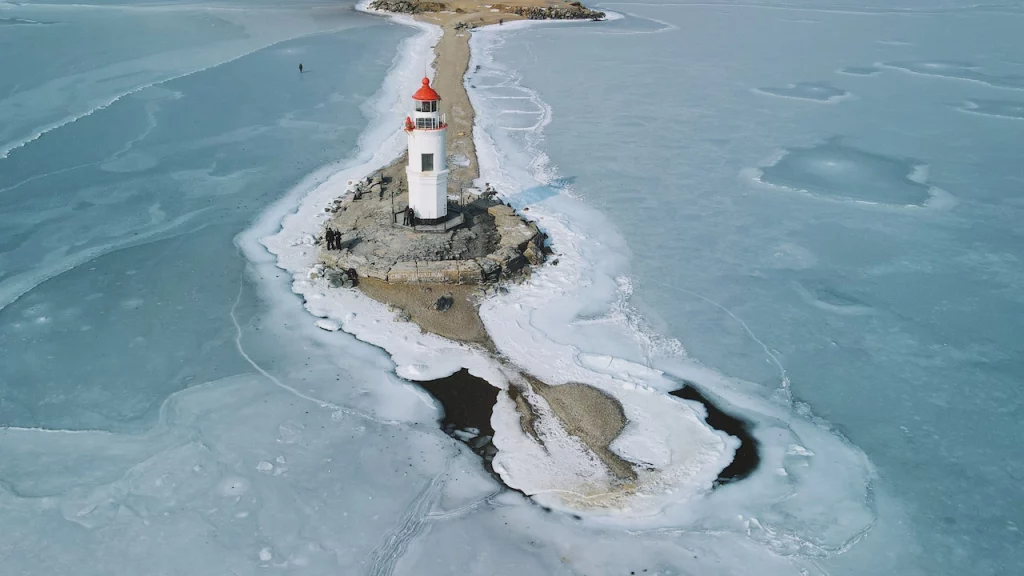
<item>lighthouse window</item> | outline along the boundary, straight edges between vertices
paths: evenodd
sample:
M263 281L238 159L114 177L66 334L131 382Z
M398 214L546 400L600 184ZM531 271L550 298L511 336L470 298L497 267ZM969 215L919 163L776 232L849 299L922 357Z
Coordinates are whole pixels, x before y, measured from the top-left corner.
M416 118L416 127L422 129L438 129L438 122L436 118Z
M434 170L434 156L431 152L431 154L422 154L422 158L421 171L425 172L429 172Z
M416 111L421 112L437 112L437 101L419 101L416 105Z

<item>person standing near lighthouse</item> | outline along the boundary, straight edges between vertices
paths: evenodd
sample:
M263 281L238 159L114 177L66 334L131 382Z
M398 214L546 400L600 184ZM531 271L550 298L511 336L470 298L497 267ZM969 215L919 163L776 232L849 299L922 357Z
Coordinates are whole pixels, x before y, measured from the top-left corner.
M448 171L446 161L446 124L443 116L439 112L440 95L430 86L429 78L424 77L420 88L412 95L415 105L413 115L405 119L405 130L408 136L408 164L406 169L409 195L409 205L417 222L426 223L434 223L444 220L448 214L447 201L447 187Z

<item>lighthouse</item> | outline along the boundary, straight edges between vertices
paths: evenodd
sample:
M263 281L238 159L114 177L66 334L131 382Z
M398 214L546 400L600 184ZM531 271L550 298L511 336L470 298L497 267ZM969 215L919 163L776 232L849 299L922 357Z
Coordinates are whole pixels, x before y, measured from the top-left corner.
M429 78L424 77L420 88L411 96L415 103L413 115L405 119L405 129L408 139L408 164L406 170L408 186L408 201L417 222L430 224L444 221L448 215L447 198L448 171L446 161L446 124L439 110L440 95L430 86Z

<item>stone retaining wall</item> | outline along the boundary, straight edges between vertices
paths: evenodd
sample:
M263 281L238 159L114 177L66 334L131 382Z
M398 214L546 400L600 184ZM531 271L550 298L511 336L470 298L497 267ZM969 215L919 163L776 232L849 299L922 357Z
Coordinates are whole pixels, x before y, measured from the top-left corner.
M545 259L543 248L546 237L534 223L525 221L512 208L505 205L490 206L488 211L494 218L499 237L499 248L482 258L404 261L393 263L374 262L372 258L348 253L337 254L327 253L323 259L324 265L330 269L343 270L354 269L358 277L371 277L391 283L477 284L493 282L518 274L531 265L541 265Z
M412 262L398 262L388 272L386 280L390 283L429 283L452 284L477 284L483 281L482 268L476 260L465 260L430 261Z
M540 265L544 259L542 250L544 235L538 231L522 243L526 246L525 251L512 246L504 246L483 258L459 260L421 261L408 261L395 263L383 276L379 268L366 268L366 263L353 263L351 259L347 261L360 274L382 279L390 283L430 283L453 284L477 284L497 281L502 277L518 274L530 265Z

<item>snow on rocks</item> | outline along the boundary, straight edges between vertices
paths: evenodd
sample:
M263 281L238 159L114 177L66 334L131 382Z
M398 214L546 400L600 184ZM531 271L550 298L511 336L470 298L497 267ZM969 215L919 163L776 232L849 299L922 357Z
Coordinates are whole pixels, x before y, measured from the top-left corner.
M316 322L316 326L326 331L331 332L335 332L341 328L341 322L336 320L328 319L321 319Z

